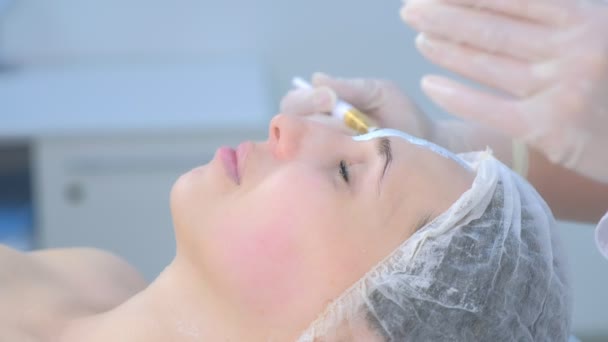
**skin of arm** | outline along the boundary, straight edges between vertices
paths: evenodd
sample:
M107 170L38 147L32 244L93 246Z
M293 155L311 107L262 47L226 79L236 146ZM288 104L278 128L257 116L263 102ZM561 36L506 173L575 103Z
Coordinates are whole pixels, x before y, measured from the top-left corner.
M526 178L537 190L550 206L557 218L564 220L594 223L598 222L608 209L608 184L599 183L552 163L541 153L533 149L529 149L529 170ZM441 120L436 122L431 140L458 153L467 151L484 149L490 147L497 158L510 167L513 165L512 146L512 138L485 126L454 120Z

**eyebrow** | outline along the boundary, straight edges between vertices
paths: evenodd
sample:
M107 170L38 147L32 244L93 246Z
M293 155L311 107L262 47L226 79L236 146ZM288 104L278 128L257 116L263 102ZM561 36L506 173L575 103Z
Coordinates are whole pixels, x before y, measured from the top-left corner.
M377 140L376 148L378 155L384 159L384 165L382 173L378 180L378 194L381 191L384 178L393 159L392 148L391 142L386 136Z

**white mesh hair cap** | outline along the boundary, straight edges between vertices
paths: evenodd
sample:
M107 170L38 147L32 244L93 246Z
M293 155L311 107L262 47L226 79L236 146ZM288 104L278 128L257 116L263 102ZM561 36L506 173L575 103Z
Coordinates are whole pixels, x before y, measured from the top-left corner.
M530 185L485 151L460 155L476 173L473 185L445 212L413 235L392 253L329 305L299 338L299 342L381 341L568 341L571 317L571 291L568 283L564 256L556 237L554 218L544 201Z

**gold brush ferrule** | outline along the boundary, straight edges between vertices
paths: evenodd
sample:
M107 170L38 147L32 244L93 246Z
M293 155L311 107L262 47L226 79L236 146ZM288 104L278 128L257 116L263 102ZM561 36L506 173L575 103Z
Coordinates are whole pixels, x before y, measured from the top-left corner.
M337 103L331 113L334 117L341 118L345 125L359 134L365 134L378 128L377 123L375 122L365 114L346 102L339 99L337 99ZM313 89L312 85L300 77L295 77L292 81L293 85L299 89Z
M360 134L365 134L377 128L377 124L371 119L367 115L353 107L352 107L344 112L343 120L346 125Z

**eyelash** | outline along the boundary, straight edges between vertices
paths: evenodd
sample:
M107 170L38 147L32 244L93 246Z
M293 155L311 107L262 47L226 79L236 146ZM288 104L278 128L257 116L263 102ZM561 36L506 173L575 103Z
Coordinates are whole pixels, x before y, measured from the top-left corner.
M343 160L341 160L339 166L339 170L340 174L346 183L349 183L350 179L349 171L347 163Z

